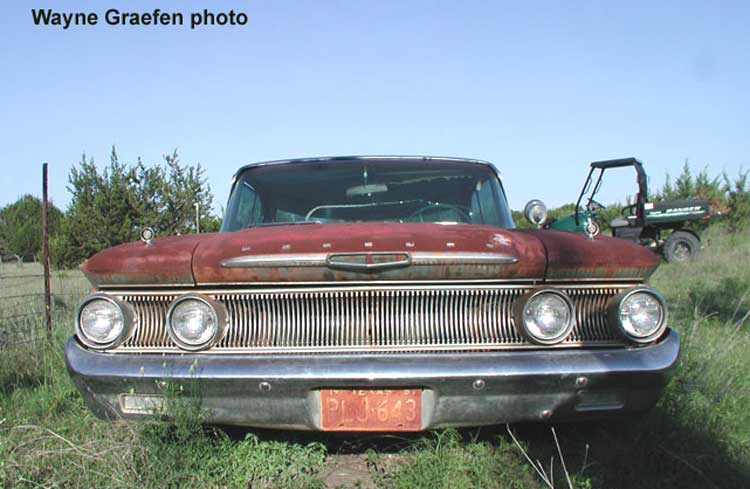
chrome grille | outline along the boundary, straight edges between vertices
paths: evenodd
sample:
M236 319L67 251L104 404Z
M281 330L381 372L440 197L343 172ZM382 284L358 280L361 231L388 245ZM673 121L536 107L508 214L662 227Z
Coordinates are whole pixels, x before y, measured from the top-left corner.
M530 287L493 286L452 286L418 287L404 287L374 288L367 287L225 291L205 291L205 295L212 297L225 305L229 314L229 325L225 337L209 352L214 353L296 353L333 352L489 350L538 347L528 342L515 330L511 312L514 300L528 291ZM623 343L606 324L605 306L608 298L623 290L623 286L570 286L557 288L568 294L576 308L576 325L570 336L557 347L616 345ZM123 292L114 294L135 306L139 319L139 325L129 340L114 351L167 352L181 351L169 339L165 326L167 311L171 302L181 294Z

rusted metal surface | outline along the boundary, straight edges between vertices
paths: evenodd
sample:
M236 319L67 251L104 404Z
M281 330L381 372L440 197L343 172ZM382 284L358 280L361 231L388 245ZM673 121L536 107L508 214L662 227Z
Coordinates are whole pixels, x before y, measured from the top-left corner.
M516 331L511 312L514 302L529 290L529 286L484 286L463 284L450 286L419 286L337 287L257 289L240 291L205 291L206 295L224 304L228 312L229 326L223 339L206 353L254 353L263 354L294 353L411 351L415 352L492 350L537 348ZM556 347L568 348L586 346L594 347L622 345L622 338L607 324L606 307L609 298L624 290L622 285L611 284L607 286L575 286L559 287L575 304L576 324L569 337ZM166 331L166 315L170 304L184 292L145 294L139 291L130 292L120 291L113 294L134 306L139 318L139 324L131 338L114 352L152 352L177 353L181 351L170 339Z
M341 389L325 389L320 391L321 417L321 429L325 431L420 431L422 427L422 389L359 389L355 390Z
M589 239L581 233L544 230L524 231L520 230L516 233L532 235L541 241L546 249L548 265L545 280L608 279L625 279L640 281L647 279L658 267L660 259L656 254L644 247L624 240L600 235L593 239Z
M146 286L194 286L194 281L191 268L192 253L201 240L211 238L210 234L158 237L149 244L140 241L124 244L107 249L95 255L82 264L81 269L94 286L130 285L135 284Z
M201 243L197 249L193 261L193 268L197 284L272 282L320 282L402 280L516 279L542 279L546 263L543 248L536 238L526 235L517 235L512 231L489 226L469 225L446 225L427 223L349 223L248 229L216 236ZM422 253L432 253L435 262L413 260L411 266L377 268L373 267L355 270L332 267L322 261L328 256L371 253L400 254L410 253L417 257ZM257 266L235 267L225 265L233 260L255 256L279 259L277 267ZM300 255L319 256L319 263L302 266L283 266L284 257L293 258ZM452 254L491 254L509 259L492 261L470 260L448 260Z
M659 264L658 256L643 247L618 239L601 236L591 240L580 234L545 230L510 230L478 225L446 225L430 223L350 223L297 226L260 227L233 232L158 238L150 244L130 243L104 250L83 264L81 268L95 286L111 287L118 286L206 286L228 284L420 281L425 282L471 280L516 281L616 279L637 282L646 279ZM332 266L331 258L354 255L367 266ZM377 266L381 256L401 257L403 261L396 266Z

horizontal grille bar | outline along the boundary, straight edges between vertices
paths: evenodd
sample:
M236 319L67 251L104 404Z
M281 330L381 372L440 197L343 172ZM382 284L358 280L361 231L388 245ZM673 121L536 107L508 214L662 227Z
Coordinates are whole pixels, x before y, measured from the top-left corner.
M213 353L280 353L485 350L537 347L526 340L515 330L511 313L514 301L531 288L516 286L438 286L440 287L344 288L288 289L209 292L205 294L226 305L229 316L229 326L223 339L209 351ZM570 336L557 347L620 345L621 341L606 323L605 307L608 299L624 289L620 286L573 286L557 288L566 293L574 303L576 312L576 325ZM139 325L129 340L114 351L167 352L180 351L167 335L165 324L168 307L180 294L143 294L123 292L115 295L135 306L139 319Z

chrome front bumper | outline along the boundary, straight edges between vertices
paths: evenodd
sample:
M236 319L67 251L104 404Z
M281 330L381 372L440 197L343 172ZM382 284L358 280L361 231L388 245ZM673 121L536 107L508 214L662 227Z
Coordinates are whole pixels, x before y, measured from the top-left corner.
M679 335L670 329L660 342L646 347L610 349L569 349L489 352L484 353L284 355L230 355L192 354L178 355L99 353L85 349L72 337L66 343L65 352L68 370L90 409L99 417L107 419L146 417L162 400L168 383L184 388L182 398L200 399L206 422L257 427L321 430L320 389L423 388L422 429L452 426L473 426L523 421L580 419L603 414L640 412L649 409L659 398L678 359L680 347Z

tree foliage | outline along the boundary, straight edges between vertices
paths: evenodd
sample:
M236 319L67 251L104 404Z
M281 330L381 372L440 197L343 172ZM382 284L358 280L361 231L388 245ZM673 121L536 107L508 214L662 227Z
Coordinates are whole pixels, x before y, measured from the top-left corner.
M729 226L732 231L738 231L750 226L750 182L748 179L750 171L740 171L738 176L734 179L730 179L728 175L724 174L724 187L727 197L726 205L727 209L727 219L729 222Z
M87 159L83 154L81 162L70 171L68 189L71 194L71 202L68 208L59 233L52 242L52 258L57 267L70 267L78 264L102 249L122 243L137 240L142 227L152 227L161 236L195 232L195 215L196 203L200 212L201 231L210 231L218 229L218 219L210 214L213 197L202 166L181 164L176 151L164 157L164 164L148 166L139 159L134 165L122 164L113 146L108 165L100 170L92 159Z
M689 161L685 161L681 174L673 182L669 174L666 175L664 186L653 196L659 200L699 199L708 201L715 212L726 212L726 189L720 176L710 177L706 168L703 169L694 175L689 165Z
M42 227L41 218L42 201L33 195L24 195L12 203L0 209L0 254L14 255L27 259L33 258L39 260L41 252L41 232ZM48 208L48 230L50 234L56 233L62 218L62 212L50 202Z

